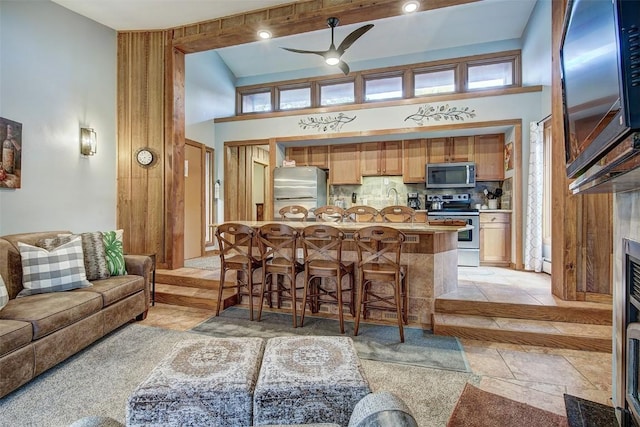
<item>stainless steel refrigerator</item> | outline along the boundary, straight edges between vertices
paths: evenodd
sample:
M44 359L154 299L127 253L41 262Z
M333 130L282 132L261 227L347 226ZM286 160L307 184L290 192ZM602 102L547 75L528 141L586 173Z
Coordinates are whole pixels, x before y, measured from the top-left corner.
M281 167L275 169L273 176L274 182L274 219L280 218L279 211L282 207L290 205L299 205L309 209L308 219L315 219L311 210L327 204L327 176L325 171L316 167Z

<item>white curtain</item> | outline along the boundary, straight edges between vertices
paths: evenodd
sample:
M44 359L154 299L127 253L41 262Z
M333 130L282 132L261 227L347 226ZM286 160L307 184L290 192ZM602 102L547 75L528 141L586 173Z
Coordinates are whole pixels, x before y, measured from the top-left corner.
M542 271L542 246L543 196L543 152L543 125L535 122L530 122L530 148L528 189L527 208L525 238L524 259L525 269L538 272Z

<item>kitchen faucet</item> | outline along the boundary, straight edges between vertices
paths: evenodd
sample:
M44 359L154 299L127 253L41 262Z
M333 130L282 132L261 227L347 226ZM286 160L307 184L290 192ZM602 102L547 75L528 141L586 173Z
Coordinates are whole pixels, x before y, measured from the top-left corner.
M387 197L389 197L392 190L395 192L395 205L398 205L399 203L399 196L396 188L394 187L392 187L388 189L387 193Z

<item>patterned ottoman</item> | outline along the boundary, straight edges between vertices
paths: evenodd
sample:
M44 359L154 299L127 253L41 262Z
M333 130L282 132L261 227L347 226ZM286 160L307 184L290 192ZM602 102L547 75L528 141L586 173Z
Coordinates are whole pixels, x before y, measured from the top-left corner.
M151 371L150 375L129 397L126 412L126 426L132 426L205 426L250 426L252 422L252 394L259 371L264 344L262 338L204 338L177 343L170 355Z
M348 425L351 413L359 400L371 392L352 341L350 337L296 336L272 338L268 340L265 349L260 373L254 394L254 425L321 423L334 423L344 426Z

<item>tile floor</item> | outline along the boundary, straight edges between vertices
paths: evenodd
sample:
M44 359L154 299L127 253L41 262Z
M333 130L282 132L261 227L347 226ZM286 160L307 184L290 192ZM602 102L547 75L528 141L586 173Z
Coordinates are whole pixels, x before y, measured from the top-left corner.
M558 349L468 340L461 340L471 368L481 378L480 387L488 391L560 414L565 415L563 394L566 393L611 406L612 354L604 353ZM460 267L459 272L460 287L457 294L470 299L483 298L489 301L520 301L532 304L560 304L550 293L550 279L548 275L494 268L470 268ZM145 324L177 330L188 330L210 317L212 313L207 310L157 304L150 311Z

